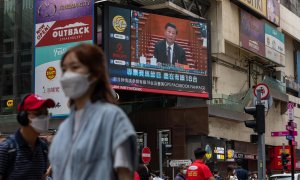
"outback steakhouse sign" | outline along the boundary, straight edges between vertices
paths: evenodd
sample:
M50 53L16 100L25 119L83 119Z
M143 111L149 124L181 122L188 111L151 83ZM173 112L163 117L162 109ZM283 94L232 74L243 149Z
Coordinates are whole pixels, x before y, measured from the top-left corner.
M60 21L37 24L37 32L36 45L37 47L44 46L74 42L83 41L92 39L92 17L90 16L86 16L84 17ZM47 27L45 30L45 28L41 30L41 27Z

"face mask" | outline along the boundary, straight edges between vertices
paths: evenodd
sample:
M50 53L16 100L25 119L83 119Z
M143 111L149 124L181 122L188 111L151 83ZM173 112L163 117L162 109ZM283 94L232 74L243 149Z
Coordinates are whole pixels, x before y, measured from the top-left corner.
M183 170L182 173L185 175L187 172L187 170Z
M43 115L30 119L31 121L31 125L36 132L40 133L47 132L48 130L49 120L49 116L45 115Z
M75 99L80 97L85 93L87 92L91 83L88 79L89 74L81 74L68 71L66 72L65 72L60 80L61 84L61 85L66 96L72 99Z

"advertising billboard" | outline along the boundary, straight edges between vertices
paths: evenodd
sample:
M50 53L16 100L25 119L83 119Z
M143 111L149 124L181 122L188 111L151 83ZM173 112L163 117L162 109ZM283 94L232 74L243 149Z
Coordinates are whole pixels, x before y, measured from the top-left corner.
M238 5L239 3L251 9L257 13L265 17L267 16L266 9L266 0L235 0L233 1L237 3Z
M240 46L264 57L265 55L265 42L264 25L263 21L260 20L248 13L242 10L241 9L240 24Z
M279 4L278 0L267 0L267 19L278 26L281 24L279 24L280 22L280 2Z
M60 67L60 61L63 55L68 49L81 43L93 43L93 32L94 34L93 26L94 16L93 9L94 1L90 0L57 1L55 0L37 0L35 3L35 23L34 39L35 37L34 62L35 71L34 78L34 89L35 93L45 98L50 98L54 100L56 104L55 107L49 110L53 117L64 117L69 114L68 100L65 96L60 84L60 78L62 73Z
M74 0L70 1L60 0L36 0L35 3L36 3L35 7L36 17L35 15L36 24L53 21L56 21L68 19L81 17L86 16L93 16L93 7L94 3L93 0Z
M102 16L104 31L102 36L104 42L103 46L108 58L108 65L111 82L114 89L156 93L209 98L211 93L210 58L210 30L208 21L200 19L185 19L165 16L139 9L131 9L109 5L106 4L103 8L104 16L109 18L105 20Z
M285 63L285 49L284 38L284 34L278 31L273 27L270 25L266 23L265 24L265 40L266 54L266 58L270 59L270 60L279 64L284 65Z

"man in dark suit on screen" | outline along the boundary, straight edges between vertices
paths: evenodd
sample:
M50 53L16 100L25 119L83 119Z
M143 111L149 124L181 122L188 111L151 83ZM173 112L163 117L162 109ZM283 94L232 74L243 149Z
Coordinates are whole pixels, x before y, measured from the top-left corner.
M158 59L157 60L158 63L171 64L175 65L179 63L180 64L182 64L187 65L185 51L181 46L176 43L175 42L178 31L174 23L167 23L165 26L165 33L164 31L165 40L159 41L155 44L154 57Z

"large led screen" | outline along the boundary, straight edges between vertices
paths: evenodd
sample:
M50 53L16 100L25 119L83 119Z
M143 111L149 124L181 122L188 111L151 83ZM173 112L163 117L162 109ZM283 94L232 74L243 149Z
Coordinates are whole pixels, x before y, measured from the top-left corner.
M210 98L211 91L210 40L210 29L206 20L198 19L188 19L178 18L160 15L148 12L144 10L131 9L108 5L103 8L102 24L103 28L102 34L97 37L103 37L103 45L100 41L108 57L108 66L111 82L114 89L135 91L157 93L199 97L204 98Z

